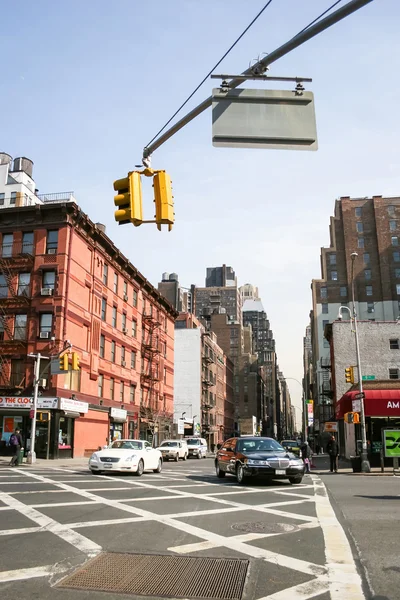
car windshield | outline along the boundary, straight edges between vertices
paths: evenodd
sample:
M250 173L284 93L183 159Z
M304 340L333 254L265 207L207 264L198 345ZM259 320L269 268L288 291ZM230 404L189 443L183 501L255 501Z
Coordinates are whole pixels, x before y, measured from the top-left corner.
M162 441L161 447L176 447L178 446L178 442L170 441L164 441L163 443Z
M195 438L193 439L188 439L187 442L188 445L200 445L200 440Z
M281 444L284 447L298 447L299 445L297 441L290 441L285 440L287 441L282 441Z
M123 449L138 450L142 450L143 448L143 444L141 441L127 440L128 441L123 440L114 441L111 447L113 449Z
M284 448L277 442L273 439L265 438L260 438L258 439L242 439L238 440L237 445L237 451L246 453L257 452L279 451L284 452Z

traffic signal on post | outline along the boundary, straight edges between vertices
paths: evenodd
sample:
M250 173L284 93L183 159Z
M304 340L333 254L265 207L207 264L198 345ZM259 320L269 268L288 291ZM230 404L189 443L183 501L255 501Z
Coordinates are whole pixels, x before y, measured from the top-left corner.
M158 229L161 230L161 224L169 224L168 230L171 231L174 220L174 207L172 191L172 183L168 174L164 171L159 171L154 175L153 184L154 188L155 218Z
M60 357L59 362L59 366L60 370L64 371L68 371L69 367L69 357L67 353Z
M345 422L349 424L359 424L360 422L360 418L358 413L356 412L347 412L349 413L345 413L344 418Z
M72 354L72 370L74 371L78 371L80 368L80 359L78 353L74 352Z
M345 379L346 383L350 383L354 384L354 369L352 366L345 369Z
M114 203L119 209L114 212L115 219L118 223L120 225L132 222L136 226L142 225L143 220L142 197L141 176L139 172L129 172L127 177L114 182L114 190L118 192L114 197Z

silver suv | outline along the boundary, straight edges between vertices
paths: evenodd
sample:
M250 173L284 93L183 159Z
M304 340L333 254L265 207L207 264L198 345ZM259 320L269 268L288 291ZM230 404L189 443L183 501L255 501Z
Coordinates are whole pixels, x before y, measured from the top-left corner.
M202 438L193 437L191 438L186 438L187 445L189 452L189 457L201 459L202 458L206 458L207 452L207 444L206 440Z
M181 457L185 462L189 453L187 445L185 440L164 440L157 449L161 452L163 459L167 461L170 459L174 459L177 463Z

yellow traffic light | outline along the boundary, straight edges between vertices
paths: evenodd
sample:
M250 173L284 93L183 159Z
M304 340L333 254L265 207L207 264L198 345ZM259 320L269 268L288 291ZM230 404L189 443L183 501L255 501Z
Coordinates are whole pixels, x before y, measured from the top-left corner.
M354 414L353 412L353 420L354 424L359 424L360 422L360 418L359 414L355 412Z
M353 367L349 367L345 369L345 379L346 383L350 383L354 384L354 369Z
M74 371L78 371L80 368L80 360L79 355L75 352L73 352L72 355L72 370Z
M67 371L68 371L69 367L69 357L67 353L60 357L59 361L59 366L60 370Z
M161 224L169 224L168 230L171 231L174 220L174 206L172 191L172 183L168 174L164 171L159 171L154 176L153 183L154 181L154 199L156 212L155 217L158 229L161 230Z
M141 225L143 218L142 199L141 176L139 172L130 172L127 177L114 182L114 190L118 192L114 197L114 204L120 208L114 213L115 219L120 225L132 222L136 226Z

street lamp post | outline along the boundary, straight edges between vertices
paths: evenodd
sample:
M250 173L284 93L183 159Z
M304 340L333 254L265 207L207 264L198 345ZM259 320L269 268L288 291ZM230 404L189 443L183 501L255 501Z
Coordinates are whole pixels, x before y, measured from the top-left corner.
M304 388L300 381L298 379L290 377L286 377L283 379L288 380L293 380L295 381L301 386L302 390L302 405L303 421L303 425L304 441L307 441L307 433L308 425L306 407L306 401Z
M35 358L34 371L34 384L33 407L32 405L33 414L31 428L31 443L27 458L27 463L32 464L36 462L35 442L36 438L37 411L38 393L40 374L40 367L42 359L49 360L51 359L38 353L36 354L28 354L29 357Z
M360 355L358 331L357 316L355 301L354 262L358 255L356 252L351 254L352 265L351 274L352 302L352 314L348 307L339 307L339 318L341 319L341 313L344 309L348 310L354 323L355 342L356 350L356 355L358 375L359 382L358 382L360 397L360 418L362 443L361 462L361 471L368 473L370 472L370 464L368 459L367 448L366 430L365 415L364 398Z

